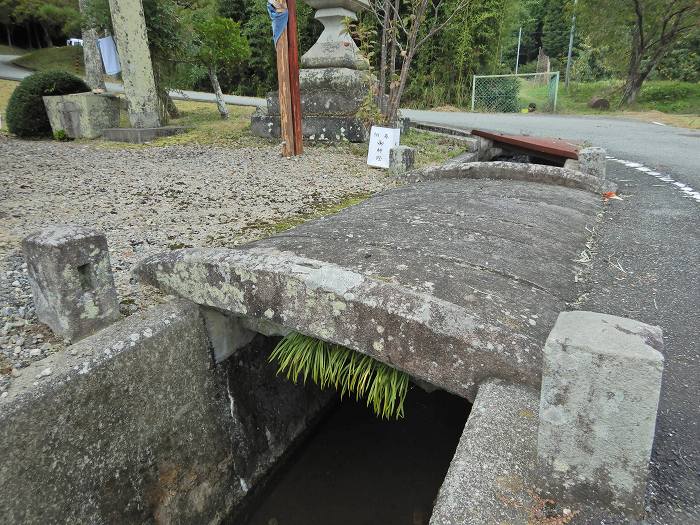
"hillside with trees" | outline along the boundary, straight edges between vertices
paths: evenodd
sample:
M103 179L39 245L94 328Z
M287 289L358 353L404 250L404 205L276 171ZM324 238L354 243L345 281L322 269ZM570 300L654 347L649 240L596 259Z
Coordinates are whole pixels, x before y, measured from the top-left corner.
M424 43L412 55L401 104L419 107L466 106L471 96L471 79L474 74L507 74L515 70L519 28L523 30L518 55L519 72L534 72L539 51L549 56L553 70L565 71L573 14L578 18L573 40L571 78L576 83L607 81L606 96L623 104L634 104L645 81L657 79L696 83L700 80L700 30L698 24L700 8L695 0L628 0L624 2L557 0L429 0L415 36ZM223 93L262 96L276 87L275 58L265 0L143 0L151 48L159 87L213 91L212 84L218 84ZM80 37L81 17L77 0L0 0L0 42L28 49L64 45L67 37ZM382 20L378 10L362 13L359 22L349 29L355 37L365 38L364 49L369 49L374 72L380 71ZM299 47L303 53L317 39L322 29L309 5L298 2ZM209 43L215 48L229 45L220 38L228 27L236 33L230 41L238 55L212 57L216 79L211 78L212 69L200 59L213 49L202 42L202 34L214 35L219 27L218 41ZM108 0L88 0L89 12L82 15L96 20L99 34L110 33ZM400 16L409 19L421 1L391 0L391 6L398 6ZM393 69L387 72L386 86L397 81L407 54L397 53ZM202 19L219 20L205 30ZM430 28L440 25L440 31L428 35ZM381 8L385 0L372 0Z

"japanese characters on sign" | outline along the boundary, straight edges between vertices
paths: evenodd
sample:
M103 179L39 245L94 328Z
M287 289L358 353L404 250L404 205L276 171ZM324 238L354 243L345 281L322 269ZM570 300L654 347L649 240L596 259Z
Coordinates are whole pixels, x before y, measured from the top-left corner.
M367 163L370 166L384 168L389 168L390 159L389 155L391 148L398 146L400 142L400 130L396 128L388 128L373 126L371 129Z

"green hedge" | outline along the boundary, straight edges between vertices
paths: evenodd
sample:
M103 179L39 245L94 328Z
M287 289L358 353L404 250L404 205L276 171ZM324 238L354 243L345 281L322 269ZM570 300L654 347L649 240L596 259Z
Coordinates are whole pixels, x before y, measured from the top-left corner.
M10 132L20 137L42 137L51 135L51 128L42 98L44 96L64 95L90 91L89 87L79 78L69 73L58 71L47 71L33 74L23 80L10 97L6 111L7 125Z

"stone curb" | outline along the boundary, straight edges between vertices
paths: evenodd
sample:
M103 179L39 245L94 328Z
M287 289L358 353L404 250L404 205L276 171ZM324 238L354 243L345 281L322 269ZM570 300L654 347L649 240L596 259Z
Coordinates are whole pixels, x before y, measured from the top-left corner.
M486 178L502 180L511 180L528 181L570 187L580 189L594 193L599 193L616 190L616 185L585 173L557 167L544 165L503 162L464 162L460 163L450 162L440 166L433 166L411 171L400 179L406 182L414 183L448 179L481 179Z
M477 525L497 523L529 523L535 473L539 394L534 388L497 380L488 380L479 386L478 393L456 451L438 495L429 525Z

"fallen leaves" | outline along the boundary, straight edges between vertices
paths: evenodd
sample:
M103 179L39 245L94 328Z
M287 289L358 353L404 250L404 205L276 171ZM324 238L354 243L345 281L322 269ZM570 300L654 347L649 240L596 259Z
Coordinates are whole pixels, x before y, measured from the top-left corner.
M611 191L602 193L603 200L604 202L608 202L610 200L623 200L621 197L616 194L616 192Z

